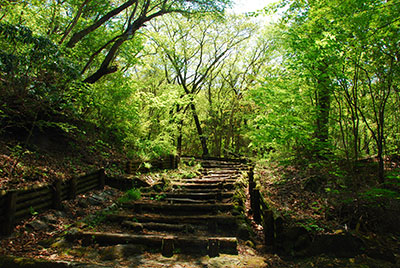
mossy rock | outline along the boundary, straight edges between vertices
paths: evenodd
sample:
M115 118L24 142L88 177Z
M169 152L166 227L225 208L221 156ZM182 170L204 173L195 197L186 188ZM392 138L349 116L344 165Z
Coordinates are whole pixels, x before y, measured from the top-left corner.
M0 267L15 268L63 268L72 267L67 263L63 263L51 262L44 260L40 260L36 259L19 257L9 256L0 256Z

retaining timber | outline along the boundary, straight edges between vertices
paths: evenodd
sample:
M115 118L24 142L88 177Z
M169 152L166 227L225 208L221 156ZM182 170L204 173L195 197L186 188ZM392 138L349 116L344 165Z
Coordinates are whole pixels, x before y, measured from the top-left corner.
M0 235L8 235L12 233L14 226L16 222L39 211L50 209L55 209L60 210L62 207L62 201L75 198L78 195L97 189L103 189L106 184L112 187L120 188L125 185L128 189L132 188L132 180L126 180L122 181L106 177L104 169L101 169L78 177L74 177L66 181L57 180L50 184L46 184L26 189L17 189L0 192ZM165 159L158 159L150 162L152 168L149 170L162 169L176 169L179 159L172 155ZM136 162L130 162L130 172L141 170L134 167Z

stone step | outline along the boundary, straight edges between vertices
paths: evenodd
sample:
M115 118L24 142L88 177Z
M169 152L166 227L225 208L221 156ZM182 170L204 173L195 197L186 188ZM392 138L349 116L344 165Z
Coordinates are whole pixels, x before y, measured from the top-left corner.
M203 192L181 191L171 191L173 192L152 193L148 193L142 194L142 196L147 197L151 197L155 198L158 196L160 196L164 198L185 198L199 200L220 200L228 198L230 198L234 195L234 191L222 192Z
M67 235L67 239L71 241L81 240L83 244L87 244L96 243L102 245L133 244L149 247L153 250L158 248L164 256L173 256L173 251L179 249L181 253L200 254L215 256L220 253L231 254L238 254L237 247L237 241L236 237L218 237L210 236L212 237L203 236L205 237L197 236L180 236L172 235L168 236L162 235L141 235L121 233L86 232L82 232L72 232Z
M186 215L209 214L215 214L219 211L224 212L234 209L234 205L231 203L220 203L222 202L211 204L172 204L167 202L161 201L163 202L152 201L138 201L123 203L120 205L125 208L133 209L135 213L141 213L147 211L157 212L162 214L179 215Z
M208 171L209 172L204 172L202 173L202 177L208 177L212 178L219 177L225 177L234 179L239 177L240 176L239 172L218 172L216 173Z
M146 223L151 222L155 223L178 224L202 224L215 223L219 226L226 226L235 227L237 224L238 218L235 216L227 214L211 215L182 216L165 215L155 214L111 214L106 216L107 220L115 222L132 221L142 223Z
M197 188L199 189L193 188L189 188L191 189L173 189L172 192L176 193L180 192L184 192L201 193L222 193L231 192L230 189L211 188Z
M142 231L146 230L146 232L152 231L171 232L179 232L192 233L192 234L199 231L208 231L208 229L206 225L199 225L175 223L174 224L168 223L146 222L139 222L126 220L121 223L121 224L126 227L131 229L136 232L144 232Z
M216 168L210 167L212 168L204 167L198 171L202 172L200 173L210 173L219 174L223 173L236 174L243 170L247 170L248 169L236 168L232 167Z
M243 169L248 167L246 166L237 164L227 163L202 163L201 166L203 168L213 168L230 169Z
M201 200L199 200L187 198L175 197L177 198L166 198L162 200L173 204L174 203L178 203L195 204L213 204L217 202L215 199Z
M173 189L174 188L183 189L227 189L233 189L234 187L234 183L228 182L225 183L221 182L219 183L209 183L205 184L199 183L176 183L172 184Z
M228 177L204 177L200 178L186 179L183 181L180 182L186 183L205 184L209 184L228 183L234 183L237 181L234 179L232 179Z

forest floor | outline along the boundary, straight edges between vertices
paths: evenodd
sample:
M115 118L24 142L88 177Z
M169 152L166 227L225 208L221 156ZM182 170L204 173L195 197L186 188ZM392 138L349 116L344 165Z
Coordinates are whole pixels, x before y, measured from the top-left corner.
M52 133L51 135L37 134L30 137L28 145L26 145L26 140L21 138L17 139L17 135L2 135L0 139L0 190L15 189L21 189L25 187L50 183L57 179L65 180L75 176L97 170L102 167L105 168L109 175L113 175L121 173L120 167L126 162L126 156L122 154L110 145L101 141L98 137L79 134L68 134Z
M330 236L350 234L360 240L363 245L359 253L343 258L336 258L334 250L322 255L311 257L304 256L300 258L293 254L296 263L302 267L400 267L400 162L398 157L386 158L386 181L382 184L377 183L377 160L372 158L359 161L353 171L342 162L322 160L298 163L288 162L259 162L256 169L261 189L266 200L275 212L283 217L287 225L303 229L310 235L315 238L319 236Z

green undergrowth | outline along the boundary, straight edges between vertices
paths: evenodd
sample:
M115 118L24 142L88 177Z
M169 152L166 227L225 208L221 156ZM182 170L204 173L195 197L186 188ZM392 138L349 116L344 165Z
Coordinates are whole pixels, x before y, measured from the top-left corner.
M141 190L137 188L133 188L125 192L125 194L118 199L119 202L124 203L131 201L135 201L141 199L142 195L141 194Z
M279 161L265 160L259 161L256 170L256 179L261 186L265 198L286 218L309 231L318 233L337 232L342 230L390 232L396 232L390 221L396 221L399 217L392 213L400 208L400 174L399 169L386 170L385 183L379 184L376 178L376 162L372 159L363 160L351 167L347 166L341 159L331 160L292 159L288 161Z

